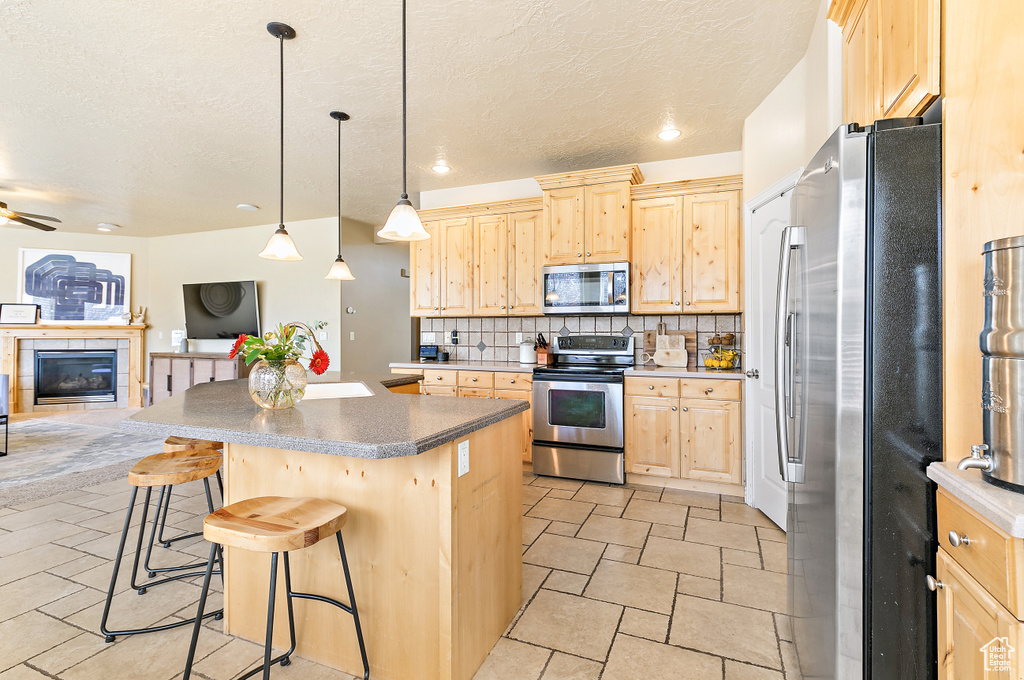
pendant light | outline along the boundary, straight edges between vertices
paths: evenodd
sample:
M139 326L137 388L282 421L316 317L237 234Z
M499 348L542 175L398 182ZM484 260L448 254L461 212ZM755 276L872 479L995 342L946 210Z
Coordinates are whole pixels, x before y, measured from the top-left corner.
M403 106L402 115L403 137L403 186L400 200L390 214L383 228L376 234L384 239L396 241L420 241L430 239L429 235L425 230L417 213L408 199L407 188L407 108L406 41L406 0L402 1L402 92Z
M342 111L331 111L330 116L338 121L338 256L327 274L324 278L335 280L354 280L355 278L342 256L342 230L341 189L341 122L349 120L350 116Z
M303 259L285 228L283 216L284 210L284 56L284 41L296 38L296 33L293 28L285 24L277 22L272 22L266 26L269 33L280 40L280 102L281 106L280 129L280 212L279 227L268 241L266 247L259 253L259 257L272 260L285 261L297 261Z

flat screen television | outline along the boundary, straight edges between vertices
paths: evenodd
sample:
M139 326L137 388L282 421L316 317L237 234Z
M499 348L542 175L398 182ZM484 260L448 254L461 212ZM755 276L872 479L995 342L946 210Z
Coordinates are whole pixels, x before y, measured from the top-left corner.
M186 335L190 339L233 339L242 334L261 335L256 281L225 282L183 284Z

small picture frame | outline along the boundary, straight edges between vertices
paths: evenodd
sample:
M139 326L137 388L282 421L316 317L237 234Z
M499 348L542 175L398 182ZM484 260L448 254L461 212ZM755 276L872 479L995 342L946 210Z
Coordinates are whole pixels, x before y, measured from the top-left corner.
M40 312L40 305L36 304L12 303L4 303L0 305L0 324L15 324L34 325L38 323Z

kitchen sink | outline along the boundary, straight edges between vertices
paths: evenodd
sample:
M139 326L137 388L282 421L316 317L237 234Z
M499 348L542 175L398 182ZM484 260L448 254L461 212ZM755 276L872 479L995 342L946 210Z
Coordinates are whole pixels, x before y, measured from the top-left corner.
M340 382L338 383L312 383L307 385L304 395L304 399L328 399L373 396L373 392L362 382Z

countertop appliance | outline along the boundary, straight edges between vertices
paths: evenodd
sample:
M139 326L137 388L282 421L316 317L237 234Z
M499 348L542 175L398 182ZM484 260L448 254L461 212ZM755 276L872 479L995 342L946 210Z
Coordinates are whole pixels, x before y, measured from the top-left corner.
M629 276L630 266L628 262L542 266L542 273L544 300L543 307L544 314L627 314L629 310Z
M552 345L555 364L533 369L534 412L533 470L535 474L623 484L625 480L624 463L624 369L634 364L634 336L581 334L557 337Z
M979 338L982 355L982 390L981 395L984 444L972 446L972 455L960 461L959 469L981 469L984 481L1024 494L1024 382L1024 309L1021 277L1024 273L1024 237L1013 237L989 242L982 248L985 259L984 298L985 322Z
M793 225L783 230L777 308L775 382L781 471L788 484L789 597L795 644L803 677L827 680L860 678L913 680L937 678L936 600L926 587L926 576L934 574L936 549L935 486L926 476L926 466L942 458L942 377L940 284L941 170L941 125L923 125L921 119L880 120L868 128L841 126L809 162L793 194Z

